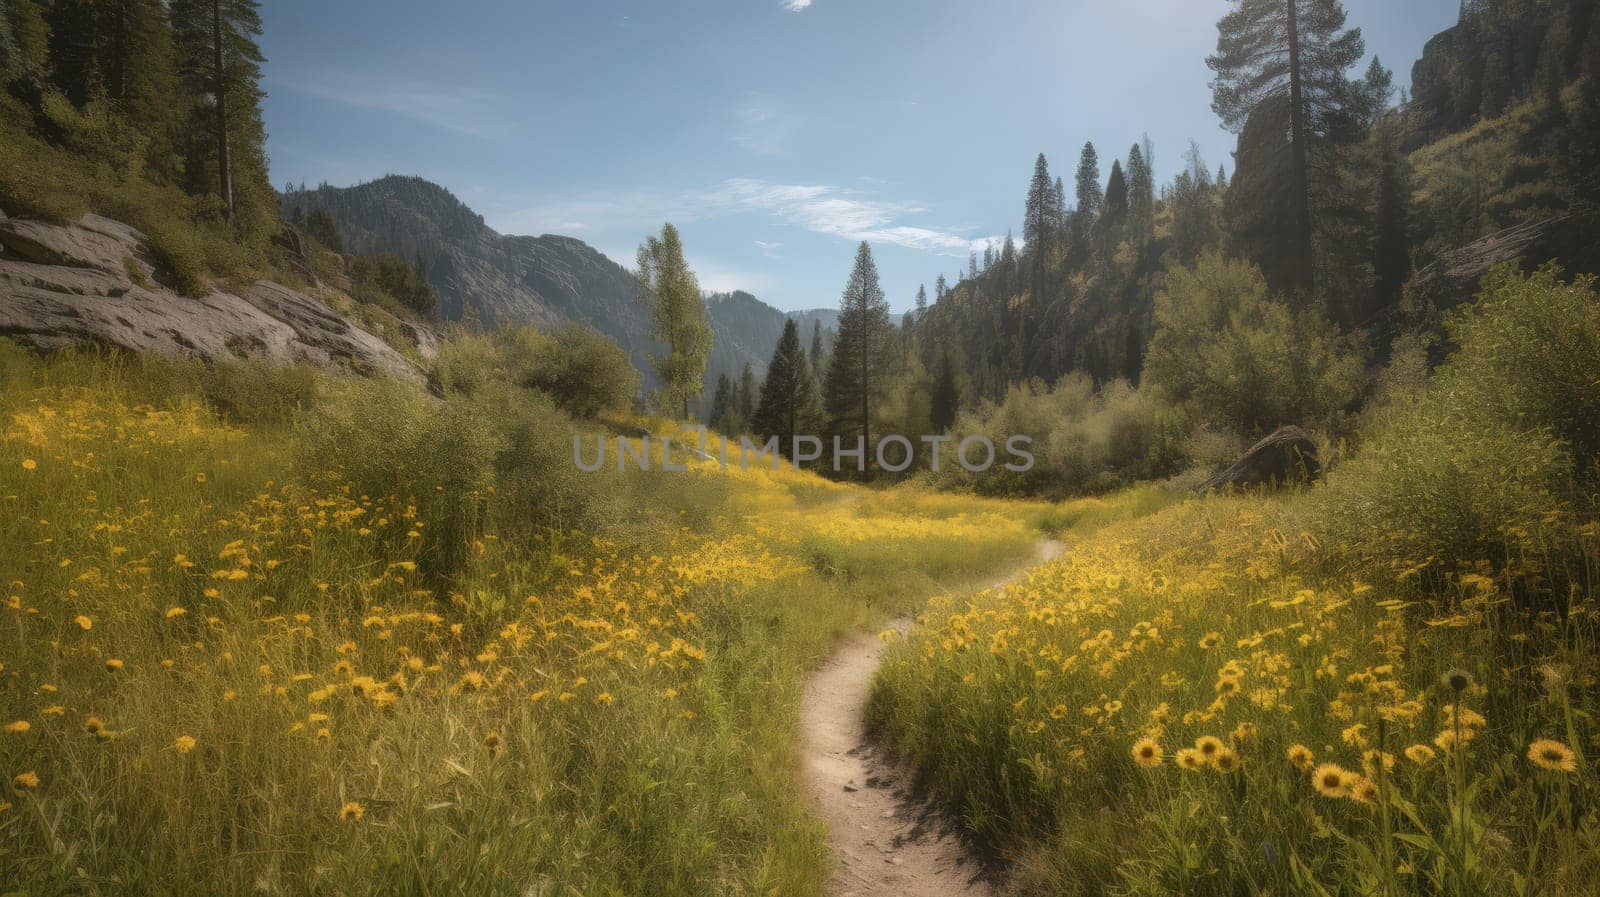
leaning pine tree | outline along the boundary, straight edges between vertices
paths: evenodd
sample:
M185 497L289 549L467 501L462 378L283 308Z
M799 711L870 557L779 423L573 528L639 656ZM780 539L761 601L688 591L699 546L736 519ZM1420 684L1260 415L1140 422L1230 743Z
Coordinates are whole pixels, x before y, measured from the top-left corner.
M762 438L778 437L780 448L792 451L793 437L808 433L816 417L817 401L815 386L799 337L797 323L792 318L787 321L768 368L761 390L760 402L750 428Z
M893 356L889 344L891 325L888 306L869 245L863 241L859 247L853 270L842 298L837 334L824 385L824 404L830 430L835 436L860 435L868 453L872 445L870 435L872 405L880 390Z
M653 320L654 335L667 346L667 353L653 358L655 372L663 384L664 402L684 419L689 418L689 402L702 394L713 338L696 278L685 261L681 240L675 227L669 223L664 225L659 237L650 236L637 252L638 276L641 284L654 303Z

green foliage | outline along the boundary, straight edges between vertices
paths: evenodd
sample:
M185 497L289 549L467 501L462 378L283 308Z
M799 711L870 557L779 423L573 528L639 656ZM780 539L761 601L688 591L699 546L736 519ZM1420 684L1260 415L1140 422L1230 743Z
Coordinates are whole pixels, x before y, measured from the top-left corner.
M546 394L559 408L579 418L592 418L603 412L626 410L638 389L638 379L627 354L610 339L583 325L569 324L547 334L530 328L504 328L487 335L459 335L443 344L431 367L432 381L444 392L474 395L499 380Z
M494 483L494 462L503 445L492 421L474 413L468 400L437 402L408 386L390 381L360 381L347 383L301 422L297 436L306 451L301 461L308 479L349 484L358 494L387 495L402 487L400 498L415 506L427 525L422 531L418 562L430 576L447 579L464 571L472 543L482 531L490 488ZM398 544L407 537L401 532L386 535Z
M655 359L656 373L664 385L666 406L672 414L688 418L688 402L702 393L713 337L697 282L685 259L679 232L670 223L663 226L660 237L651 236L638 250L638 278L654 304L653 324L656 337L668 347L668 353Z
M1591 495L1600 451L1600 396L1594 371L1600 370L1600 306L1591 277L1565 285L1551 267L1527 276L1505 266L1487 276L1479 303L1460 311L1448 326L1457 350L1426 385L1410 395L1391 396L1370 415L1374 431L1355 458L1330 474L1325 522L1337 542L1363 557L1398 565L1426 556L1448 571L1487 561L1499 568L1528 555L1560 551L1562 520L1580 482Z
M1592 475L1600 458L1600 297L1594 276L1584 276L1563 284L1559 270L1550 265L1526 276L1512 266L1500 266L1484 278L1478 302L1461 309L1446 325L1457 352L1440 371L1438 389L1462 410L1517 430L1547 430L1570 450L1581 474Z
M795 435L814 435L820 409L816 393L816 386L799 339L797 322L791 318L786 323L769 365L761 390L760 403L750 423L752 431L763 437L779 436L781 446L787 451Z
M1361 392L1362 361L1335 328L1316 312L1294 309L1269 297L1261 273L1251 265L1211 254L1201 258L1195 267L1172 269L1156 299L1156 327L1146 359L1145 381L1165 398L1189 407L1198 420L1234 430L1245 436L1259 436L1283 424L1338 428L1344 412Z
M1008 496L1030 495L1059 498L1110 491L1133 482L1173 475L1187 463L1188 419L1120 380L1098 390L1085 374L1070 375L1048 390L1038 382L1010 389L1002 403L962 415L952 430L952 442L945 447L937 481L948 487L967 488L985 495ZM969 473L957 463L954 453L961 440L976 435L986 436L1001 454L1011 436L1029 436L1035 461L1031 471L1006 471L1000 463L984 473Z
M859 434L871 452L872 407L888 385L884 381L896 357L889 344L892 327L889 317L889 307L879 281L877 269L869 246L864 240L858 248L854 265L842 298L837 337L825 376L823 399L829 432L848 438L847 447Z
M438 316L439 300L432 287L412 263L394 254L381 252L372 254L351 256L346 265L352 283L351 294L359 300L386 307L400 314L415 315L430 319ZM317 211L327 216L326 210L318 209L313 212L310 221L317 221ZM331 235L337 242L338 234L336 228ZM325 227L319 226L318 231L325 231Z

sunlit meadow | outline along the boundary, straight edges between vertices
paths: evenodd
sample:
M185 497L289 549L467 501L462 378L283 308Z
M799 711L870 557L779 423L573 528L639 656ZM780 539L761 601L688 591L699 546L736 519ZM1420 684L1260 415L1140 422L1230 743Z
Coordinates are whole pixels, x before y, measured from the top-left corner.
M1429 557L1387 567L1349 566L1315 534L1318 492L1289 499L1233 498L1183 501L1157 511L1121 502L1135 517L1074 541L1064 557L1014 586L931 603L910 639L895 647L879 678L871 714L878 731L915 761L929 786L969 822L982 842L1017 858L1020 894L1572 894L1589 892L1600 865L1594 757L1600 750L1594 647L1600 613L1592 589L1600 562L1600 525L1575 523L1553 508L1544 533L1504 532L1510 564L1496 573L1488 561L1444 570ZM1528 606L1518 596L1553 581L1564 585L1554 601ZM1548 543L1554 533L1570 534L1582 547L1562 559ZM1106 515L1107 502L1089 501L1083 512Z
M630 477L644 491L629 526L598 532L500 525L502 489L492 477L469 494L470 520L449 519L442 487L395 472L385 492L364 491L342 478L338 459L312 454L313 435L270 422L239 423L217 413L201 370L173 363L64 356L41 362L8 350L0 406L0 664L0 882L29 882L29 893L797 894L817 891L829 867L822 829L798 796L794 716L801 680L840 632L879 625L892 613L1028 555L1041 507L839 486L793 470L721 471L691 460L691 473ZM347 383L314 381L304 416L350 414ZM443 574L447 524L464 547L458 570Z

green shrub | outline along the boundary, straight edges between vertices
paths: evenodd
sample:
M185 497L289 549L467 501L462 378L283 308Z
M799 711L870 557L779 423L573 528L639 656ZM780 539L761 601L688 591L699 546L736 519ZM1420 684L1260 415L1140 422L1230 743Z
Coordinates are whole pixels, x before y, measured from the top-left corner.
M1448 333L1459 349L1441 369L1439 389L1452 395L1463 411L1493 419L1517 430L1546 429L1565 443L1584 476L1592 475L1595 461L1600 458L1600 299L1594 276L1581 277L1569 284L1561 283L1559 270L1551 266L1526 276L1510 265L1497 268L1485 277L1478 302L1461 310L1447 324Z
M1577 497L1593 501L1594 462L1600 447L1600 307L1590 278L1563 285L1553 268L1526 276L1504 267L1487 276L1479 303L1459 312L1447 326L1458 348L1423 387L1405 391L1417 359L1400 358L1390 389L1366 417L1371 430L1354 458L1331 472L1321 517L1335 544L1368 559L1402 568L1419 565L1454 570L1487 564L1500 570L1526 554L1563 551L1566 511Z
M1338 430L1344 413L1362 392L1363 362L1351 345L1325 317L1311 310L1298 310L1268 296L1265 280L1254 266L1209 253L1193 267L1169 270L1164 288L1155 297L1156 326L1145 362L1144 383L1168 400L1187 406L1197 419L1253 438L1286 424Z
M438 313L438 297L419 269L405 259L391 253L376 253L351 257L346 265L352 284L352 294L356 299L389 308L399 313L434 318ZM324 217L327 211L319 210Z
M438 402L406 385L384 380L349 382L300 422L297 459L309 478L337 485L348 484L357 494L414 507L423 525L416 529L422 544L417 557L425 572L435 578L449 578L465 570L472 546L482 529L483 517L494 481L494 462L501 445L489 422L462 400ZM403 527L392 526L374 537L401 541L411 538Z
M592 418L603 412L627 409L637 389L638 377L626 352L608 338L583 325L570 324L546 334L530 328L505 329L489 335L469 335L450 340L441 349L432 366L432 381L443 391L472 395L494 381L505 381L547 394L561 409L579 418Z
M1038 495L1060 497L1109 491L1136 480L1166 476L1178 471L1187 460L1186 442L1189 426L1184 416L1123 381L1114 381L1097 391L1086 374L1071 374L1048 389L1038 382L1010 389L1004 402L962 415L954 428L952 442L943 455L937 480L947 486L963 485L985 495ZM954 457L955 445L972 434L985 436L997 447L997 464L983 473L967 473ZM1015 435L1030 436L1035 463L1029 471L1007 471L1003 467L1006 440Z
M1543 431L1518 431L1451 410L1448 396L1432 395L1414 407L1396 410L1353 459L1331 471L1321 515L1331 546L1398 571L1420 564L1455 571L1486 562L1497 568L1522 549L1538 544L1548 527L1547 518L1569 494L1571 460L1558 441Z

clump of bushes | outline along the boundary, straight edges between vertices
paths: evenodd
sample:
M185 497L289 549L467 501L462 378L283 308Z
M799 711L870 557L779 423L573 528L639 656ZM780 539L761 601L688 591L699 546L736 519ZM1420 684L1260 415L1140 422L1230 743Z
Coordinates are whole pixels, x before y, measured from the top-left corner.
M360 301L378 305L399 313L431 318L437 317L439 308L438 297L418 266L392 253L376 253L349 257L346 266L352 285L351 290L353 297Z
M1079 373L1067 376L1050 388L1037 381L1009 390L1004 402L960 415L952 432L952 448L946 451L936 478L944 486L969 488L985 495L1038 495L1056 497L1106 492L1138 480L1163 478L1177 472L1188 462L1187 441L1190 424L1184 415L1123 381L1114 381L1097 390L1087 375ZM1029 471L1007 471L999 464L982 473L969 473L955 461L953 445L974 434L985 436L1000 450L1012 436L1029 436L1035 463Z
M1165 400L1186 407L1196 420L1253 439L1288 423L1328 432L1345 429L1347 414L1363 390L1363 360L1349 340L1324 316L1313 309L1299 309L1269 296L1264 278L1255 266L1209 253L1192 268L1173 268L1155 299L1156 328L1148 350L1142 382Z
M547 333L528 328L506 328L490 334L459 336L442 346L431 369L432 382L441 392L474 395L493 382L505 382L545 393L563 410L577 418L592 418L604 412L628 409L638 389L638 376L627 353L606 337L583 325L569 324Z
M1564 283L1552 267L1527 276L1507 267L1487 276L1478 302L1457 312L1446 325L1449 339L1457 348L1431 378L1407 397L1393 397L1370 414L1372 430L1353 459L1332 471L1320 515L1331 543L1363 559L1399 567L1425 562L1430 569L1451 572L1487 566L1496 570L1553 569L1552 559L1570 539L1570 510L1594 511L1596 460L1600 442L1600 300L1591 277ZM1541 554L1536 563L1520 563Z

